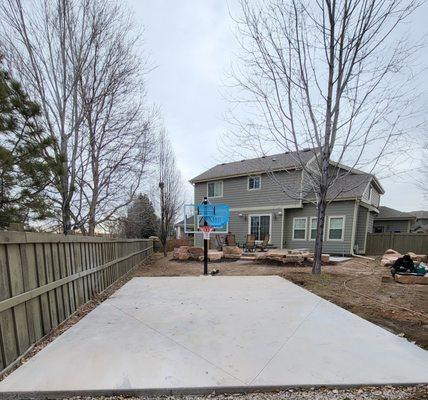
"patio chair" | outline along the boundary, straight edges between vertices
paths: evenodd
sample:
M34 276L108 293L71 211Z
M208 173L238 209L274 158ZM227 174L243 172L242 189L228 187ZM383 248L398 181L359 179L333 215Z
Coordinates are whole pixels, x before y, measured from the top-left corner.
M214 235L215 241L215 245L217 250L222 251L225 244L225 237L221 235Z
M256 238L255 235L251 234L247 234L246 241L243 246L244 251L255 251L256 245L255 240L256 242Z
M238 246L237 242L236 241L235 235L231 233L228 233L226 237L226 245L229 246Z
M256 247L262 251L266 251L267 248L269 244L270 235L268 234L267 233L264 237L262 242L258 244L257 245Z

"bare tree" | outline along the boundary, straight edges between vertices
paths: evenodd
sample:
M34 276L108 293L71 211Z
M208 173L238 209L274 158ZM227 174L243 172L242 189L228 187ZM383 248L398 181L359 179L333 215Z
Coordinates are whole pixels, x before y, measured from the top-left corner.
M53 200L58 206L62 230L66 233L73 228L79 228L85 233L93 234L97 226L115 217L116 213L127 206L140 187L153 146L151 133L152 117L145 106L145 93L142 79L147 67L137 55L137 42L140 35L132 35L133 27L129 14L120 3L97 0L55 0L37 1L5 0L0 6L2 25L1 40L5 48L5 54L12 71L28 88L33 97L41 104L45 128L57 140L53 155L63 165L56 173L56 180L50 193Z
M145 93L143 75L147 68L140 58L136 56L136 47L139 36L132 36L133 25L126 11L118 4L99 1L89 1L87 5L89 37L91 41L87 62L79 80L79 92L82 102L84 120L83 125L83 144L78 175L80 197L83 207L79 207L80 214L76 222L80 224L87 222L89 235L93 235L97 225L109 220L130 203L140 188L148 164L154 154L154 136L152 126L155 114L149 113L145 104Z
M173 149L165 130L161 130L159 137L157 156L159 198L160 224L159 231L159 238L163 247L164 256L167 256L167 240L171 233L175 222L183 205L183 184L180 172L177 168Z
M75 191L76 163L80 138L80 129L83 117L78 95L78 82L86 57L84 38L80 35L84 22L84 9L75 2L63 1L48 1L29 4L25 8L20 0L5 0L1 5L2 34L1 38L5 48L4 55L12 71L23 83L42 108L45 131L57 139L53 154L61 168L56 173L56 180L54 184L55 195L53 199L59 207L62 230L66 233L71 229L71 205Z
M292 152L304 176L304 188L282 188L288 195L300 198L312 197L317 209L317 229L313 273L320 273L325 216L329 191L337 181L356 168L363 168L368 172L389 168L398 147L403 150L403 138L414 123L410 120L415 113L410 109L412 88L407 69L419 45L395 37L397 28L419 5L418 1L381 0L377 1L357 0L319 0L315 2L296 0L280 0L260 1L241 0L242 17L237 22L240 43L243 50L242 62L233 74L240 92L235 105L240 112L243 105L252 115L244 121L241 113L234 121L239 129L230 135L234 144L263 156L272 148L286 152ZM301 157L301 149L310 148L314 155L311 164ZM342 169L343 164L350 165L348 169Z

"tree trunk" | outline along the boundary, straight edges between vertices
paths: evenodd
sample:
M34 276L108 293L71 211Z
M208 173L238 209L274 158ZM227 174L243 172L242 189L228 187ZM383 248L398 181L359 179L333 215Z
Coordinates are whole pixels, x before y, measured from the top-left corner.
M326 202L325 197L319 200L317 204L317 231L315 245L314 257L314 261L312 269L312 274L321 274L322 258L321 260L323 245L323 236L325 220Z

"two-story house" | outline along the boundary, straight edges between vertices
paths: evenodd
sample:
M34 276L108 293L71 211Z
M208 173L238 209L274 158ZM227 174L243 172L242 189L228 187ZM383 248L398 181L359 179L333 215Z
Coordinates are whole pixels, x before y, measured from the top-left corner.
M262 240L267 233L270 235L270 243L278 248L294 249L299 248L313 249L316 235L316 209L313 196L305 189L305 182L302 164L309 167L314 158L313 150L294 152L219 164L190 180L194 187L194 200L197 205L206 195L211 203L227 203L230 207L230 217L228 230L234 234L238 242L243 243L249 233L254 234L257 240ZM372 231L374 217L378 212L379 200L384 191L375 176L345 166L331 168L343 168L343 178L338 178L329 192L329 203L327 209L324 236L324 251L333 254L364 254L367 234ZM200 238L197 234L195 238L197 246Z

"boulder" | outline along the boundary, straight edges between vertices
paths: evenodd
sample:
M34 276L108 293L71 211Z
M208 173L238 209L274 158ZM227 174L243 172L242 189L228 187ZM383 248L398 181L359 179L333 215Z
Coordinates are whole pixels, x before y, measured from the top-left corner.
M211 261L218 261L222 259L223 257L223 253L222 251L210 250L208 252L208 260ZM202 262L204 258L203 255L199 257L200 262L201 260Z
M408 275L404 275L396 274L394 278L396 282L402 283L405 284L419 284L428 285L428 274L423 275L425 276Z
M299 263L303 262L303 257L300 255L294 254L290 254L292 255L287 255L287 256L282 258L282 263Z
M266 257L277 257L281 258L286 256L291 253L286 250L282 250L272 249L273 250L268 250L266 253Z
M235 254L224 254L223 256L225 259L236 260L240 259L241 257L241 255Z
M427 255L423 254L416 254L412 252L408 252L407 254L411 257L413 261L418 262L426 262L427 260Z
M178 253L178 260L184 261L189 259L190 257L189 253L185 252L187 253Z
M392 266L393 263L400 257L402 257L402 255L398 252L392 249L387 249L381 260L381 265L384 266Z
M225 246L224 245L223 250L224 255L234 255L241 256L243 252L243 250L237 246Z
M328 264L330 261L330 255L328 254L322 254L321 257L322 263L324 263Z
M208 257L210 261L216 261L221 260L223 256L223 252L221 251L211 250L209 251L208 252Z
M203 256L203 252L204 252L203 248L199 247L189 247L187 250L188 254L189 252L189 257L192 259L198 260L200 256Z
M188 260L190 257L190 255L188 251L189 250L189 246L181 246L178 248L174 248L173 255L173 259L184 260Z

